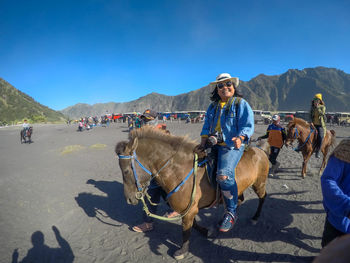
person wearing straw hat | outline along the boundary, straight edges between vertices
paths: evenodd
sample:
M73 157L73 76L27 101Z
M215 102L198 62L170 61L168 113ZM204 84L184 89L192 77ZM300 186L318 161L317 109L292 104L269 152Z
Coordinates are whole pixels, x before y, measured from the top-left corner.
M245 146L248 142L254 131L254 114L248 102L242 98L238 91L239 79L227 73L223 73L218 75L215 81L210 83L214 88L210 99L212 102L208 108L201 133L201 142L196 150L203 150L208 147L211 147L211 155L216 156L217 162L216 179L221 189L225 204L226 209L219 231L226 232L232 229L237 218L236 211L238 200L238 195L237 186L235 178L235 169L243 154Z
M312 101L310 113L311 121L315 127L317 131L317 135L315 148L314 150L316 158L319 158L319 152L321 148L323 138L326 133L326 119L325 115L326 109L324 101L322 99L322 94L320 93L316 93Z

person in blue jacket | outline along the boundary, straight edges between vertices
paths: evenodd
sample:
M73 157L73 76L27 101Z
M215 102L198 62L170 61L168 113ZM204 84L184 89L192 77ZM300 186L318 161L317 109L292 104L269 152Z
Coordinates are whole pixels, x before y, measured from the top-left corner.
M321 183L323 198L323 203L326 213L327 214L321 244L323 248L325 246L330 242L337 237L350 233L350 138L341 141L330 156L326 167L321 178Z
M210 84L214 86L211 98L212 102L207 110L204 124L201 133L201 142L198 148L205 149L209 143L211 147L211 151L217 158L216 180L220 186L225 203L226 209L219 231L226 232L232 229L237 218L236 211L238 199L237 185L235 178L235 168L243 155L244 149L244 145L247 144L254 131L254 117L253 112L248 102L241 97L237 89L239 84L239 79L227 73L223 73L217 76L216 80Z

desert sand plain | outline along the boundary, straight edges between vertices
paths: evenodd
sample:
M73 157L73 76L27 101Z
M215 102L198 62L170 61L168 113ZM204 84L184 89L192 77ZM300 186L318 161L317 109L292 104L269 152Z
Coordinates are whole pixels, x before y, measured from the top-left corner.
M38 258L37 262L54 262L101 263L124 262L176 262L172 255L181 242L181 222L155 221L155 230L145 233L132 232L130 228L142 220L141 206L127 205L123 193L122 177L114 151L115 144L128 136L126 124L118 123L105 127L96 127L89 131L77 132L77 125L34 125L33 144L21 144L19 136L20 127L9 127L0 129L0 262L21 262L22 258L34 256ZM206 239L194 230L191 237L190 252L181 262L310 262L319 253L325 215L322 204L322 197L318 172L321 162L313 156L309 162L307 177L302 180L301 175L302 156L291 149L283 147L278 159L281 163L280 171L277 177L269 177L267 185L268 196L265 202L260 219L256 225L252 225L249 219L253 216L258 203L256 196L250 188L245 193L245 201L239 209L239 218L233 230L213 238ZM167 122L168 128L173 135L187 135L198 142L202 124L189 124L174 122ZM200 210L198 220L205 226L214 225L223 213L223 207ZM350 128L336 126L331 128L336 131L337 142L350 135ZM256 125L254 138L265 133L267 125ZM160 210L160 214L165 213L165 203ZM52 261L44 261L44 256Z

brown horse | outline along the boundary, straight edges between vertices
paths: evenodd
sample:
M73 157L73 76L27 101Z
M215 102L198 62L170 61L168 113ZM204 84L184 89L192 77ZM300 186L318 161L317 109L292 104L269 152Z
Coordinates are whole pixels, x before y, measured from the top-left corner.
M203 234L207 236L208 230L198 225L195 220L195 216L201 208L209 207L216 199L216 191L211 185L203 167L198 167L197 173L191 173L194 168L194 150L196 143L191 141L185 137L176 136L167 134L158 130L147 127L132 131L129 136L129 141L123 141L118 143L115 150L119 158L119 165L123 174L124 193L127 203L135 205L139 202L140 195L143 195L146 190L145 187L153 177L168 195L172 191L180 184L183 183L178 191L171 195L168 201L173 210L176 211L182 215L182 235L183 239L181 248L175 252L174 257L181 260L188 251L189 245L189 239L192 226ZM269 161L265 152L257 147L250 147L244 154L236 169L236 179L239 196L243 197L243 193L245 189L251 186L259 198L259 205L253 220L257 220L260 214L266 195L266 191L265 187L269 168ZM189 179L186 181L183 180L190 175Z
M303 156L302 173L302 177L305 178L306 174L307 167L307 163L315 149L316 138L317 134L315 127L311 124L304 120L299 118L294 118L287 124L287 138L285 144L287 146L291 146L292 142L296 139L300 145L294 150L301 151ZM334 146L335 142L335 130L327 130L326 134L322 141L322 144L320 149L323 155L323 158L319 173L321 175L324 168L325 168L327 155L331 146Z

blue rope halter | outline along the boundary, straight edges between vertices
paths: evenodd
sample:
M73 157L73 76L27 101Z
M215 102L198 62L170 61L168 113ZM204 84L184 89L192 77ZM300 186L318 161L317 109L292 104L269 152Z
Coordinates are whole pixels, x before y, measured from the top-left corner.
M310 124L310 134L309 132L308 136L303 144L300 146L293 148L293 150L298 152L299 151L304 147L309 140L311 135L315 130L311 128L313 127ZM298 130L296 126L294 129L295 130L294 135L294 139L297 139L299 136Z
M152 174L138 159L135 151L133 151L133 155L122 155L120 154L118 155L119 159L131 159L131 163L134 177L138 191L142 193L143 189L140 183L139 178L139 177L136 172L134 159L144 171L151 176L151 180L156 176L158 175L161 170L167 166L170 160L170 159L163 165L155 175ZM194 169L193 167L191 170L184 179L180 182L178 186L176 186L173 190L168 193L166 198L167 200L175 193L180 189L193 173ZM198 164L198 166L201 166L207 161L205 160Z
M141 168L148 174L152 176L152 174L147 168L143 166L139 160L137 158L136 153L137 152L133 151L133 155L118 155L119 159L131 159L131 164L133 172L134 177L138 191L141 192L142 192L143 189L139 181L139 178L136 172L134 159L137 162Z

